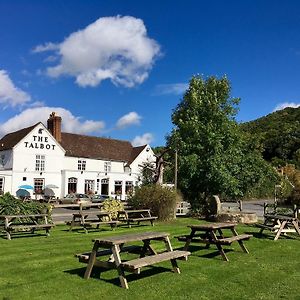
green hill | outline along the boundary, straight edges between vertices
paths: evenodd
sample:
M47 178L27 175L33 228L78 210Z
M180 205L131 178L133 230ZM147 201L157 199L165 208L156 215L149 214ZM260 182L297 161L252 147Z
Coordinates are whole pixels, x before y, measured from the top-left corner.
M245 131L257 136L261 141L263 149L263 155L266 160L271 161L276 165L282 165L288 163L293 163L300 166L300 108L293 108L289 107L282 110L274 112L268 115L252 121L240 124L241 128Z

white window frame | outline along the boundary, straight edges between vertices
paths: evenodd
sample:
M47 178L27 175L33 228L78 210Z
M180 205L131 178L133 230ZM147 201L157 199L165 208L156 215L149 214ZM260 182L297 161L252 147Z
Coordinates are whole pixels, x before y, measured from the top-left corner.
M2 191L4 194L4 187L5 181L5 177L0 177L0 193Z
M45 155L43 155L37 154L36 157L35 167L35 171L45 171Z
M35 194L39 194L43 192L45 184L45 179L43 178L34 178L34 192ZM37 182L40 182L38 185ZM40 193L38 192L39 190L40 192ZM38 187L40 188L37 188Z
M82 171L86 170L86 160L80 160L82 159L78 160L78 170L82 170Z
M106 173L111 172L111 161L108 161L104 162L104 172Z

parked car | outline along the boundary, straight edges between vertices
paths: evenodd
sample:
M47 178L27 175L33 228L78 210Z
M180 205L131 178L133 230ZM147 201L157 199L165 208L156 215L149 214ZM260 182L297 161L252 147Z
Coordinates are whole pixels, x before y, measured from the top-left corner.
M62 204L78 204L82 203L85 204L92 203L91 198L87 195L85 194L76 193L72 194L67 194L64 198L60 199L59 198L59 203Z
M109 196L107 195L94 195L91 199L92 203L98 203L103 201L109 198Z

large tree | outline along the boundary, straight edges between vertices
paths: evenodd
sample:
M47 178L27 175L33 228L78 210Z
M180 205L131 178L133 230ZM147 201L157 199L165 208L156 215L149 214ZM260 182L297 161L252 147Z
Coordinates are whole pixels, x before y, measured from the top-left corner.
M221 194L233 198L241 197L249 187L259 181L261 173L257 171L265 164L259 153L251 143L243 136L235 119L240 99L230 97L230 83L226 77L219 79L215 77L204 78L196 75L191 79L189 87L184 96L173 112L172 121L175 126L167 141L169 148L177 149L179 156L179 186L184 194L191 202L195 204L213 194Z

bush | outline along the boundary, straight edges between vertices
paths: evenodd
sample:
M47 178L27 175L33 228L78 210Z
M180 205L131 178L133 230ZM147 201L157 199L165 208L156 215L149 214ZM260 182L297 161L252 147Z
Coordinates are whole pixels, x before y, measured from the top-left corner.
M47 213L51 218L51 213L52 207L49 205L39 203L35 202L24 202L21 200L16 198L9 193L5 193L4 195L0 196L0 215L17 215L36 214Z
M150 209L153 215L158 216L158 220L169 220L174 218L175 214L176 204L181 201L181 196L172 189L158 185L152 184L154 185L147 185L135 188L135 193L128 200L128 204L132 206L135 209Z
M124 210L124 206L122 202L120 200L112 199L108 199L104 201L101 210L109 213L111 218L112 219L116 219L118 214L118 211L120 211Z

